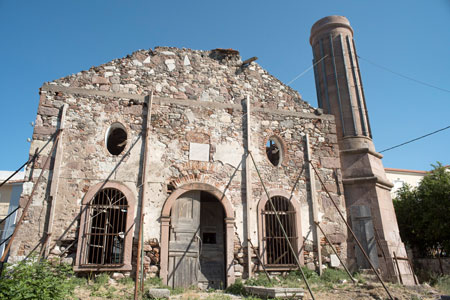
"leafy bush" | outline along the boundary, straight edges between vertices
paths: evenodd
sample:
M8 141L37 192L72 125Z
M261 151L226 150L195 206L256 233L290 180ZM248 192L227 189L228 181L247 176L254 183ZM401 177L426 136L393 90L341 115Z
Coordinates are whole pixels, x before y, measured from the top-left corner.
M0 280L0 299L9 299L13 300L30 299L65 299L72 294L75 284L71 278L74 274L70 265L44 260L39 260L35 257L15 265L8 265L3 272L3 276Z

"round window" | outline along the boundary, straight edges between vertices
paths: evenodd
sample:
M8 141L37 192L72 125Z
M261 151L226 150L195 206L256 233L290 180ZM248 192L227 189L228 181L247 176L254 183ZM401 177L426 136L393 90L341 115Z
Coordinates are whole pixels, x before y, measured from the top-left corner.
M115 123L110 126L110 127L107 132L106 137L106 145L109 152L113 155L119 155L125 149L127 141L127 134L123 125L119 123Z
M281 143L274 137L269 138L269 139L266 144L266 153L269 160L274 166L278 166L281 164L282 158Z

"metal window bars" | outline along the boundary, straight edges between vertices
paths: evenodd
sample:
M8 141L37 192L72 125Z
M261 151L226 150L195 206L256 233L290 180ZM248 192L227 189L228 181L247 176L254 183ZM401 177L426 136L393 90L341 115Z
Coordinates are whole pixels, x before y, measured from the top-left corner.
M85 227L85 235L86 243L84 259L84 264L89 265L122 265L124 261L124 245L126 230L126 226L128 207L128 203L123 193L118 190L111 188L107 188L98 192L91 202L87 204L88 221Z
M293 254L290 250L287 241L284 236L280 226L276 219L276 213L279 216L281 223L285 230L291 244L296 245L298 236L297 238L295 227L295 216L296 212L286 197L278 196L271 197L273 207L267 202L262 213L264 222L263 223L264 228L263 231L264 236L263 239L267 267L291 268L296 266Z

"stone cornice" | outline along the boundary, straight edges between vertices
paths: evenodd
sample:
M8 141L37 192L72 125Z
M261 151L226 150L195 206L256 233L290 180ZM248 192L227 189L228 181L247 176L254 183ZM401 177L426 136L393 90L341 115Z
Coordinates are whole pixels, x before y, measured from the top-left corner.
M342 155L361 154L370 154L380 159L384 158L383 157L383 155L375 151L373 151L368 148L359 148L357 149L352 149L344 150L340 150L340 152Z
M343 184L346 185L362 184L367 183L374 183L378 186L389 190L393 187L392 183L377 176L368 176L366 177L361 177L343 178Z

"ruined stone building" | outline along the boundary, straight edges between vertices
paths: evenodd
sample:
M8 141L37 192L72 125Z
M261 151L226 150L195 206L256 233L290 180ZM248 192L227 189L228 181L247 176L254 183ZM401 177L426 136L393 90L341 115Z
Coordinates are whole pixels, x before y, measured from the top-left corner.
M362 240L371 257L388 280L397 276L392 261L392 250L405 257L389 195L391 185L385 177L380 158L372 143L369 123L353 41L353 31L344 17L327 17L314 24L311 38L314 54L319 110L304 102L299 93L279 81L255 62L242 60L237 50L219 49L204 51L163 47L137 51L126 57L44 84L40 90L40 98L30 155L39 154L33 164L29 165L21 201L22 208L33 193L30 206L11 246L10 260L19 260L34 252L47 256L59 256L72 263L76 272L104 271L127 274L136 269L140 227L142 223L143 260L146 276L159 276L171 286L195 285L219 288L233 283L235 278L250 276L264 265L270 271L294 270L299 262L313 267L330 262L331 252L313 221L318 221L343 258L353 267L366 267L347 232L346 226L327 195L326 189ZM281 227L285 229L288 239L284 236Z

